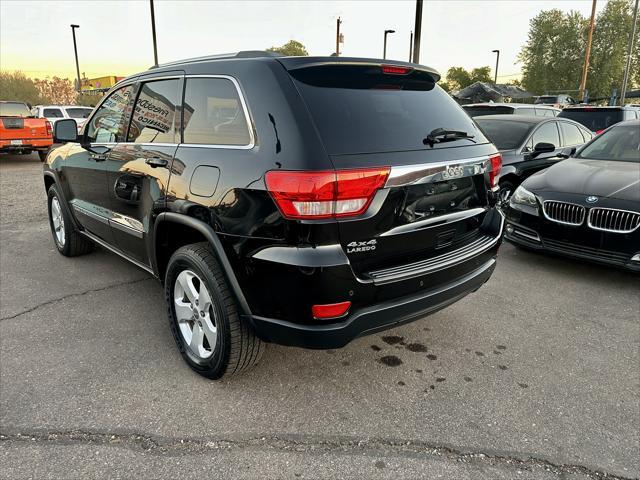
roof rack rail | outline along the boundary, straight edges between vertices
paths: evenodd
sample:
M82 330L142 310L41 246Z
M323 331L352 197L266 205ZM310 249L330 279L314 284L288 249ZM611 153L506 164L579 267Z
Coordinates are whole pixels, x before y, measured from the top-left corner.
M163 67L172 66L195 62L201 62L213 60L219 60L237 58L244 58L279 57L283 56L282 54L275 52L255 50L249 50L247 51L241 51L233 53L221 54L197 57L170 62L150 67L149 70Z

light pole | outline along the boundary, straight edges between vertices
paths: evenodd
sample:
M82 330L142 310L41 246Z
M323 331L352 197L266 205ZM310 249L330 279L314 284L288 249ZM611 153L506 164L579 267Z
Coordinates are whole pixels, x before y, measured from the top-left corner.
M409 58L409 62L412 62L413 60L413 31L411 31L410 35L410 39Z
M423 0L416 0L415 20L413 44L413 63L420 63L420 52L421 30L422 20Z
M78 57L76 39L75 33L75 29L80 27L81 26L75 24L71 24L73 39L75 58L77 74L77 91L80 92L81 90L81 79L80 74Z
M500 51L498 50L492 50L493 53L496 53L496 63L494 80L494 84L497 84L498 72L499 61Z
M158 66L157 44L156 39L155 17L154 10L154 0L150 0L151 21L154 56L154 66Z
M338 17L336 23L336 44L335 55L338 56L340 55L340 43L341 39L340 28L342 22L340 17Z
M388 29L390 30L384 30L384 40L383 55L383 59L386 59L386 53L387 39L387 35L390 33L395 33L395 30Z

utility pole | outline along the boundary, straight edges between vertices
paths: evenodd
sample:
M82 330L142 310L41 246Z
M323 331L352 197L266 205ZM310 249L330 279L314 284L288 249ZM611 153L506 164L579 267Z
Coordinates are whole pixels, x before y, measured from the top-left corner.
M413 31L411 31L410 36L410 41L409 58L409 62L412 62L413 43Z
M413 42L413 63L419 63L420 51L421 30L422 18L422 14L423 0L416 0L416 8L414 33Z
M592 40L595 23L596 4L597 0L593 0L592 5L592 10L591 14L589 31L585 55L585 59L582 76L579 91L581 99L584 99L584 93L585 91L589 65Z
M492 50L493 53L496 53L496 63L494 80L494 84L497 84L499 62L500 50L495 49L497 50Z
M336 56L340 56L340 39L341 41L340 34L340 27L342 22L340 17L337 18L336 27L336 47L335 52Z
M77 90L79 94L81 91L81 79L80 74L78 57L76 40L75 31L76 28L80 28L80 26L75 24L71 24L73 39L75 58L77 74Z
M636 32L639 1L640 0L636 0L635 3L633 19L632 30L629 42L627 54L627 60L624 74L620 100L620 105L624 107L625 100L631 61L631 59Z
M390 29L384 31L384 38L383 55L383 59L386 59L386 55L387 39L387 35L391 33L395 33L395 30Z
M153 48L154 54L154 66L158 66L157 44L156 39L155 15L154 10L154 0L150 0L151 23L152 29Z

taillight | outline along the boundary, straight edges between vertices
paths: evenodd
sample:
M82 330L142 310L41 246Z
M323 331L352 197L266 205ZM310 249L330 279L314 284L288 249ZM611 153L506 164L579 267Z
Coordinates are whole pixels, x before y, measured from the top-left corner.
M356 216L364 212L369 206L376 192L384 186L390 171L390 167L330 171L303 172L297 171L269 171L265 176L266 186L284 216L290 219L311 219L338 218Z
M389 65L382 65L382 72L386 74L405 75L411 72L413 68L404 67Z
M328 319L341 317L347 314L351 304L350 300L345 302L337 303L333 304L317 305L312 305L312 314L315 319Z
M605 129L598 129L600 130L596 130L595 133L597 135L601 134Z
M50 122L48 121L46 121L46 131L48 136L52 136L52 126Z
M496 153L498 154L490 155L489 160L491 165L491 169L489 172L489 179L491 187L497 187L499 181L500 173L502 166L502 157L500 153Z

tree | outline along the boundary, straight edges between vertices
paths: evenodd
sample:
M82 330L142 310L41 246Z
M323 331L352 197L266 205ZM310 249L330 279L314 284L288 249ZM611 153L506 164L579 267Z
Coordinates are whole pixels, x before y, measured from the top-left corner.
M74 105L78 96L71 81L67 78L62 78L54 76L52 79L36 79L34 82L40 94L41 98L47 99L47 103L65 105Z
M13 72L0 72L0 100L19 101L34 105L46 102L47 99L43 99L40 92L32 79L28 78L21 72L17 71Z
M309 55L304 45L296 40L291 40L284 45L280 47L272 47L267 49L267 51L276 52L286 56L307 56Z
M439 84L448 91L451 90L459 90L479 81L484 82L492 83L493 80L490 75L491 69L489 66L475 68L469 71L462 67L451 67L447 72L446 77L446 81Z
M632 31L633 11L633 6L630 0L610 0L597 17L593 40L587 86L591 98L610 96L613 89L620 90L622 84L629 38ZM640 86L640 39L636 39L633 50L629 82L633 85Z

